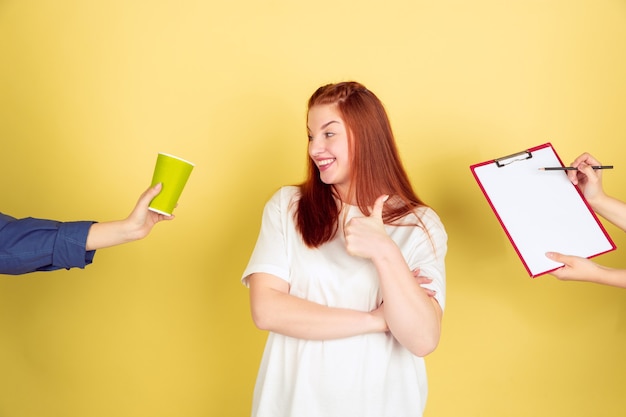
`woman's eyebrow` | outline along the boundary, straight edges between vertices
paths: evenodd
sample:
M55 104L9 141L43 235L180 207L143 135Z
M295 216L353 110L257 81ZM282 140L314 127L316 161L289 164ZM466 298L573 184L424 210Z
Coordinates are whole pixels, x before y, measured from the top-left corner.
M339 123L339 121L333 120L330 121L326 123L321 126L321 129L325 129L326 128L330 125L334 123Z
M326 128L330 125L334 123L338 123L340 122L336 120L332 120L328 122L323 124L320 128L320 130L322 130ZM311 130L309 126L307 126L307 131L309 131L310 133Z

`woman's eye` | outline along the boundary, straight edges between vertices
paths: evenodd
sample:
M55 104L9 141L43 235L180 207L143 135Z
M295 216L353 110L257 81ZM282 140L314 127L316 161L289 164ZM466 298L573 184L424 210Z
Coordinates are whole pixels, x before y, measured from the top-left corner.
M334 132L325 132L325 137L328 138L334 136Z
M314 138L310 135L306 136L308 137L308 141L312 141L313 139Z

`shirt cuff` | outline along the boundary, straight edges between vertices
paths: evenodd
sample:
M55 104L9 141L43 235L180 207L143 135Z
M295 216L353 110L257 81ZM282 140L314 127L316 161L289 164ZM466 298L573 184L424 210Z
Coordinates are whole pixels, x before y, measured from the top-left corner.
M79 221L77 222L66 222L60 224L53 253L53 265L56 267L69 269L75 267L84 268L86 265L91 264L95 255L95 250L90 251L86 251L86 242L90 227L95 222L89 221Z

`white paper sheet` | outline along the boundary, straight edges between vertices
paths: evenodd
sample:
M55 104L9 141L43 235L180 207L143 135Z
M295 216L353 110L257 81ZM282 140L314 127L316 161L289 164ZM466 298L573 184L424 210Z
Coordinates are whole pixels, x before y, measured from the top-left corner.
M500 166L494 161L474 165L470 167L482 190L530 275L535 277L555 269L563 265L546 258L545 253L550 251L589 258L616 249L614 244L578 190L568 179L565 171L540 171L541 167L563 166L551 144L544 144L529 150L532 157L528 158L526 154L502 160Z

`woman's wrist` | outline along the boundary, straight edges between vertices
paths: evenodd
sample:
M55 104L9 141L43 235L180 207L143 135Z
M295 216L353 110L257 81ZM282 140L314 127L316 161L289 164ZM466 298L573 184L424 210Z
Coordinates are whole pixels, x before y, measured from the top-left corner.
M387 331L388 329L387 325L384 319L384 314L376 314L372 312L367 314L367 318L368 322L366 325L367 333L381 333Z

